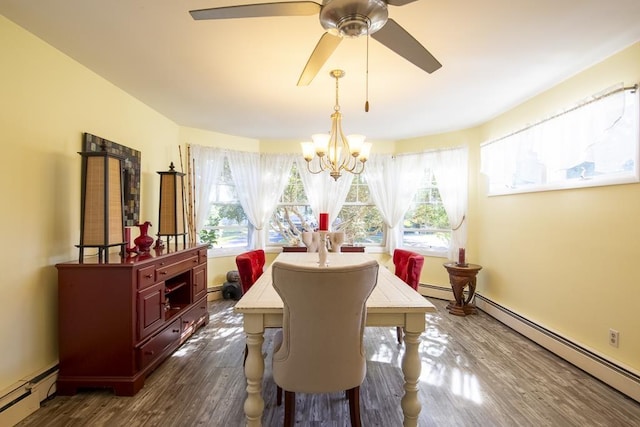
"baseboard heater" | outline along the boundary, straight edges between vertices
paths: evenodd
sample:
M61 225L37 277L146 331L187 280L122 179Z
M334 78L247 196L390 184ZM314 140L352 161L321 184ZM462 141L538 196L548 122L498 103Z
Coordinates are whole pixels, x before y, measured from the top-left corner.
M51 396L55 391L55 383L59 366L55 365L37 374L32 375L30 378L21 380L12 386L0 392L0 425L12 426L16 424L38 409L41 402Z
M636 401L640 402L640 375L630 369L613 362L591 350L573 342L546 328L479 294L475 294L475 301L476 307L512 329L535 342L558 356ZM452 290L437 286L420 284L420 290L423 295L441 299L453 299Z

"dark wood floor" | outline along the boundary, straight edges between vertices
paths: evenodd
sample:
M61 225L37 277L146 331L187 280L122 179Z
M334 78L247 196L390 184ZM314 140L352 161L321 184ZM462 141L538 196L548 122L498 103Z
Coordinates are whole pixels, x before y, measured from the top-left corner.
M444 308L446 301L432 300L440 311L428 316L428 326L420 347L422 366L420 398L423 406L419 426L581 426L640 426L640 405L482 313L464 318L449 315ZM233 313L233 303L228 301L209 302L211 322L187 342L149 376L143 389L135 397L117 397L107 390L88 390L71 397L54 396L19 426L242 426L245 386L242 364L244 344L241 316ZM393 427L403 425L399 402L403 392L400 364L404 347L397 345L394 328L366 328L366 343L368 352L367 377L361 389L363 426ZM298 395L296 423L301 426L348 426L348 405L343 393L328 395ZM262 390L266 396L263 426L282 425L283 407L275 406L275 390L270 369L273 331L265 335L264 351L266 371Z

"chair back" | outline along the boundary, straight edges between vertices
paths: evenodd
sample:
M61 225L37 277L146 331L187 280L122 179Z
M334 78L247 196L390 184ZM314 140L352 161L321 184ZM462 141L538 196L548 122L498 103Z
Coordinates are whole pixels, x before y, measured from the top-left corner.
M361 264L348 266L311 267L294 265L276 261L272 266L273 285L283 301L284 310L282 336L282 342L273 355L273 377L277 385L286 391L308 393L328 393L347 390L361 385L366 375L366 361L363 343L363 334L366 321L366 302L377 282L378 263L373 260Z
M240 278L243 294L247 292L249 289L262 274L264 270L265 260L265 253L263 249L259 249L240 254L236 258L236 264Z
M421 272L424 262L424 257L417 253L411 251L400 249L395 249L393 256L393 261L395 268L395 275L397 276L415 290L417 290L419 284Z

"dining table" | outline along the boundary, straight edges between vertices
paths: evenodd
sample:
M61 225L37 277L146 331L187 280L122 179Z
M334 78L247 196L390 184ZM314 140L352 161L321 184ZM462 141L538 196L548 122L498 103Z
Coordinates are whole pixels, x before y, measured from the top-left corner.
M404 341L405 349L401 365L404 378L404 394L400 402L403 414L403 426L417 426L421 407L418 397L421 362L419 355L420 338L426 327L426 313L436 311L435 306L399 278L391 270L380 264L377 283L366 303L366 327L402 327L404 332ZM262 384L264 373L264 360L262 354L265 328L281 328L283 323L283 302L272 284L271 264L235 305L234 311L243 315L243 326L246 337L247 353L245 365L246 388L247 394L244 406L247 426L261 426L264 407L264 400L262 394ZM284 252L275 257L277 261L304 266L318 266L319 258L318 253ZM328 253L328 264L331 266L359 264L373 259L371 254L363 253L336 253Z

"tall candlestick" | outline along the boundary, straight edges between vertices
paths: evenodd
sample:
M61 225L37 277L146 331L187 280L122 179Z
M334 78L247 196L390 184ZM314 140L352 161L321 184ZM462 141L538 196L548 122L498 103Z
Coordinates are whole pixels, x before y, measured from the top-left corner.
M320 213L319 218L319 230L322 231L328 231L329 220L328 213Z

